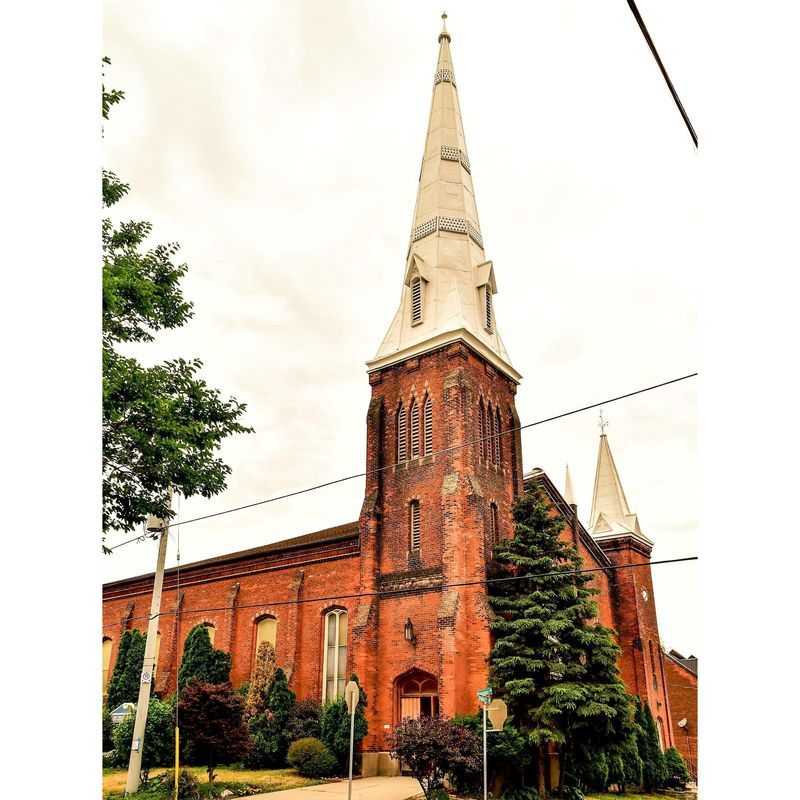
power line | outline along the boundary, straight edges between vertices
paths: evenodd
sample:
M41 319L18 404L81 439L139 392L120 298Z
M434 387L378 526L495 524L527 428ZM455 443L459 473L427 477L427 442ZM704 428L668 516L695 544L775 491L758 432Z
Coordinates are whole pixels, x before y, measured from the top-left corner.
M236 609L271 607L354 599L369 597L393 597L417 594L428 591L441 591L472 586L502 583L535 578L590 573L693 561L698 560L699 556L688 556L671 559L667 559L630 564L610 565L606 567L584 568L577 570L556 570L547 572L497 577L428 587L420 587L349 594L338 594L308 598L275 601L263 600L257 603L237 604ZM193 614L230 610L231 606L212 607L160 612L159 616ZM127 622L149 619L148 615L128 618ZM116 627L120 622L105 624L103 628Z
M404 462L396 462L373 469L342 477L308 487L217 512L204 515L170 524L170 527L176 527L209 519L290 498L362 477L367 477L398 466ZM694 372L689 374L581 407L529 423L500 431L496 436L502 436L557 420L615 402L696 377L698 373ZM495 438L495 433L487 436L480 437L427 454L433 456L449 452ZM143 534L121 542L108 550L113 550L133 542L142 541L151 538L150 534Z

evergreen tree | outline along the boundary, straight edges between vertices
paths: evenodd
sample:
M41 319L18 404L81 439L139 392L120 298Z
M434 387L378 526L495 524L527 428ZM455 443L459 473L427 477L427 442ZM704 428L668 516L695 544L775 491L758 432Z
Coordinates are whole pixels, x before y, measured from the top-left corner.
M266 708L251 719L249 727L253 745L247 764L252 768L276 768L285 766L289 744L288 723L295 700L295 695L289 688L286 676L282 668L277 668L267 696Z
M637 700L636 713L637 732L636 733L638 749L643 762L642 778L645 791L653 791L664 786L666 779L666 766L658 735L657 728L649 706Z
M690 779L689 771L683 758L679 751L675 747L670 747L664 752L665 770L665 788L683 790Z
M247 719L251 719L266 710L269 692L277 669L275 649L270 642L261 642L257 651L253 676L248 689L245 705L245 715Z
M496 544L490 577L529 576L518 580L489 583L489 601L495 616L490 626L495 639L490 655L490 682L497 695L504 697L515 724L537 755L537 789L543 798L546 794L544 770L548 745L555 742L573 765L588 751L598 760L595 771L601 776L607 769L607 749L621 742L630 733L633 713L632 704L618 673L617 662L619 651L611 630L599 625L590 575L576 573L583 565L576 548L559 537L565 521L552 513L537 487L532 487L514 505L515 537Z
M133 629L124 632L121 638L117 658L107 691L107 707L112 710L122 703L127 702L136 703L138 698L144 654L146 638L139 630Z
M341 772L347 770L349 756L350 718L346 703L342 696L326 704L323 708L321 716L321 739L336 758ZM365 713L367 702L367 696L356 675L352 674L350 679L359 685L359 700L356 710L354 722L354 746L357 747L360 742L368 733L368 726Z
M186 638L181 664L178 675L178 686L181 691L191 679L210 684L219 684L226 683L230 680L231 658L230 653L213 649L207 627L201 624L192 628Z

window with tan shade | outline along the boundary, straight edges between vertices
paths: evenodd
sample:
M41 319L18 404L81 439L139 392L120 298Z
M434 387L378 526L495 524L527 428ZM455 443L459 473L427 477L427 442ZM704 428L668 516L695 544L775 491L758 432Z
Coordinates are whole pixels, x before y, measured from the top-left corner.
M277 620L273 617L268 616L261 619L257 622L256 629L256 645L255 649L257 654L258 649L262 642L268 642L274 647L276 646L277 634Z
M105 687L108 681L110 673L110 663L112 648L112 640L108 637L104 637L102 641L102 653L103 675L103 687Z
M322 702L332 701L343 695L346 682L347 652L348 614L344 609L336 609L327 613L324 618L324 638Z

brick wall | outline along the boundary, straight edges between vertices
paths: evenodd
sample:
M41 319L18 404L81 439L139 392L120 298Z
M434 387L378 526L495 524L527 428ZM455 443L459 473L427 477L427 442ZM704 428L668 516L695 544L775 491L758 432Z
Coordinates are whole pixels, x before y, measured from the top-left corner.
M666 654L663 658L668 689L672 712L674 745L681 753L694 779L697 780L698 758L698 729L697 724L698 676ZM677 723L686 718L687 723L682 729Z

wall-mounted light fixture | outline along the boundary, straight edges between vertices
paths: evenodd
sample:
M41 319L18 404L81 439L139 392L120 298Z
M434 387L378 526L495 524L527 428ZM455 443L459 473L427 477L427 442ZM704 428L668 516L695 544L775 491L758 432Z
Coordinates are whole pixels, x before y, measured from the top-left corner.
M408 618L404 626L404 636L405 640L409 642L413 645L416 645L416 637L412 621Z

